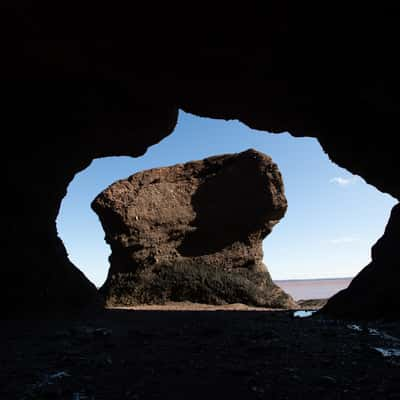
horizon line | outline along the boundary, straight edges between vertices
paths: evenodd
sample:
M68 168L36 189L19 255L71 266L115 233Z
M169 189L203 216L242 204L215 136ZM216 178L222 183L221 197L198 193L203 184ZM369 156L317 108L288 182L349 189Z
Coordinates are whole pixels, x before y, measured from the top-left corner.
M354 276L344 276L346 277L341 277L321 278L297 278L279 279L272 279L273 282L290 281L303 281L308 280L306 281L314 280L312 281L321 280L332 280L349 279L353 279L356 277Z

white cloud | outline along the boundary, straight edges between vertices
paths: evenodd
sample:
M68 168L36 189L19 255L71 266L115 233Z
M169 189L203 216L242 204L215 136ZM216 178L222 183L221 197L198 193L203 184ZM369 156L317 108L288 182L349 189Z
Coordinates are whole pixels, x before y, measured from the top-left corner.
M359 241L360 239L356 237L352 236L344 236L339 238L331 239L330 238L329 243L334 244L338 244L351 243Z
M330 183L334 183L339 185L340 186L347 186L356 183L357 179L357 177L355 176L351 178L335 177L331 179L330 178Z

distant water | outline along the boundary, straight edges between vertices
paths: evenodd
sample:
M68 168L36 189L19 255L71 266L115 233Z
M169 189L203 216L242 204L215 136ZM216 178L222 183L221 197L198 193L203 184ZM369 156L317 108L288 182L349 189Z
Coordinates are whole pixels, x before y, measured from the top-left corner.
M319 299L330 297L342 289L347 288L353 278L336 278L334 279L315 279L293 280L276 280L275 283L296 300Z

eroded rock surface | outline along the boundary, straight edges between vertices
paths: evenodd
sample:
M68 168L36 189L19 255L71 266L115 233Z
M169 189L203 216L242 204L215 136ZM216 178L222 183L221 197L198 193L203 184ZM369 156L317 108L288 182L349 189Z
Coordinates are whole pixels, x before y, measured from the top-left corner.
M115 183L102 192L92 203L92 207L99 216L106 234L106 241L111 245L110 272L103 289L109 305L123 304L156 303L168 301L189 301L216 304L241 302L247 304L274 307L295 307L294 301L273 283L263 262L262 241L271 231L273 226L284 216L287 206L281 174L271 158L251 149L241 153L223 155L163 168L147 170Z
M59 3L28 2L23 0L3 8L3 38L1 72L2 125L4 136L1 166L3 181L0 213L3 225L0 235L2 246L2 288L0 298L4 314L34 313L45 308L57 312L71 309L79 312L97 297L95 288L69 260L61 240L57 237L56 218L61 202L74 175L86 168L94 158L126 155L137 157L173 131L179 109L207 118L236 119L255 129L277 133L288 132L297 137L315 137L332 160L384 192L400 198L397 133L400 113L400 63L396 51L400 29L398 4L386 2L365 4L352 10L347 7L331 8L328 15L323 4L281 1L257 7L251 3L197 7L195 13L189 10L182 17L182 7L175 9L171 2L161 6L148 3L148 12L139 13L136 1L119 6L80 4L78 9ZM379 284L388 304L398 304L398 290L392 291L394 283L400 282L400 268L385 267L386 257L358 277L361 282L368 274L365 295L382 318L386 313L379 290L370 290L370 280ZM356 302L361 292L352 285L346 292L346 303ZM329 309L338 316L350 313L335 301ZM398 260L398 238L391 254ZM358 308L353 308L352 318L359 318ZM214 45L205 48L208 37ZM94 41L92 37L111 37Z

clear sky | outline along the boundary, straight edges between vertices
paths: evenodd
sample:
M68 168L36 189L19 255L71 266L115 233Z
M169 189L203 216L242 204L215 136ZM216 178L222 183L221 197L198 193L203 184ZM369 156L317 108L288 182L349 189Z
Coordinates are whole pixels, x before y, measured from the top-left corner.
M105 279L108 268L109 247L104 241L104 233L97 217L90 207L91 201L110 184L142 170L200 159L219 154L238 152L251 148L268 154L278 165L283 177L288 205L287 214L264 241L264 261L274 279L293 279L353 276L370 261L370 246L382 235L392 207L397 202L391 196L381 193L362 179L333 164L314 138L294 138L287 133L275 134L253 130L236 121L227 121L202 118L181 112L175 132L156 145L150 147L145 155L139 158L113 157L94 160L88 168L77 175L69 186L57 220L58 231L65 244L71 261L82 270L91 281L100 286Z

